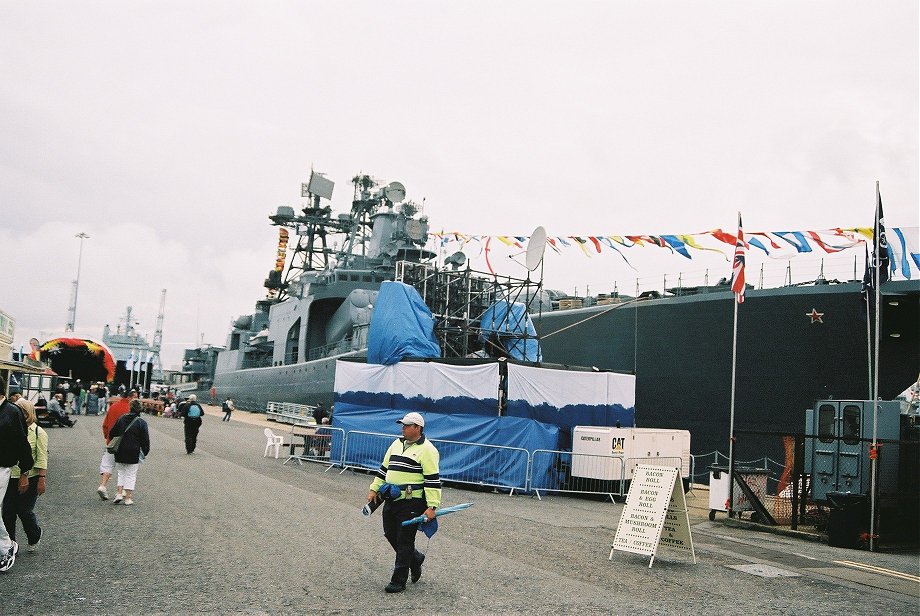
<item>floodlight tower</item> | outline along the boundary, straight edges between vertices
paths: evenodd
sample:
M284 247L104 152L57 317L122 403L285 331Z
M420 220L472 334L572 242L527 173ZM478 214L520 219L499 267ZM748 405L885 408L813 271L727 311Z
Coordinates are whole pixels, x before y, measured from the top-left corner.
M68 321L64 331L73 332L75 327L75 316L76 312L78 291L82 257L83 241L91 237L87 233L81 232L74 236L80 239L80 244L78 260L77 275L72 284L70 303L68 310Z

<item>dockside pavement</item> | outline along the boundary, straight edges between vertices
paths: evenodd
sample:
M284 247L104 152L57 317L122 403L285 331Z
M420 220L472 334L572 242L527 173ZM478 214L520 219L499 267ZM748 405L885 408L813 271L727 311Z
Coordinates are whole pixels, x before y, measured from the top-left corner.
M392 567L392 552L382 535L379 513L367 519L360 515L370 477L317 464L293 465L264 455L264 426L283 434L286 428L244 411L234 411L232 422L220 422L221 409L208 406L196 453L185 455L181 420L148 416L153 452L140 468L134 507L115 505L96 496L102 417L81 417L75 428L51 428L48 492L38 499L37 512L46 532L35 554L22 549L14 568L0 576L0 614L363 614L610 614L838 613L843 612L918 613L917 553L877 553L840 549L799 539L743 530L707 520L705 508L695 507L692 522L698 563L663 550L649 570L647 558L619 552L607 559L622 505L562 496L511 495L447 487L444 491L444 504L475 503L471 509L444 518L430 545L420 534L418 545L429 553L421 581L397 596L383 593Z

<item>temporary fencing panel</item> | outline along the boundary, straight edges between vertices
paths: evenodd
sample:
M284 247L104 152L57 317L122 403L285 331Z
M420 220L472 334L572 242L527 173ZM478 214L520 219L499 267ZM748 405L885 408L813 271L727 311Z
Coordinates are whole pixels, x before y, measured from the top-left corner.
M441 460L440 474L442 481L454 482L511 489L526 490L530 455L526 449L511 447L431 439L440 452Z
M359 431L348 431L343 452L341 457L343 468L360 468L375 473L380 467L387 449L392 444L396 437L392 435Z
M344 446L346 438L344 430L325 425L314 428L311 426L305 429L300 425L293 425L291 432L291 454L286 462L293 460L300 462L305 461L318 462L335 466L343 465L342 457L344 453ZM299 438L303 438L303 447L300 454L294 454L294 444L300 445L294 441Z
M529 453L526 449L438 439L432 439L440 454L440 478L444 481L522 490L526 488L529 466ZM392 435L359 431L350 431L347 436L344 456L344 468L360 468L373 473L379 470L386 451L396 437Z
M521 449L527 451L539 448L553 448L558 440L558 428L532 421L513 417L501 417L485 418L477 416L426 413L424 434L434 442L449 441L478 445ZM463 456L451 455L441 452L441 475L468 476L472 467L480 465L493 470L486 477L494 477L495 470L509 473L511 477L526 476L527 459L515 459L497 462L493 448L485 447L481 449L472 448L464 452ZM384 409L352 408L345 411L336 408L334 416L335 427L344 429L348 434L359 433L390 434L387 445L399 436L399 426L395 422L403 416L402 411ZM349 442L345 461L347 465L376 469L379 465L386 448L381 451L374 464L362 457L355 457L364 450L358 449Z
M536 450L531 453L531 474L528 486L539 496L541 492L563 492L605 494L612 496L621 496L625 494L625 460L621 457L609 455L589 454L574 454L570 452L554 450ZM608 474L618 479L601 479ZM576 467L582 475L572 474Z

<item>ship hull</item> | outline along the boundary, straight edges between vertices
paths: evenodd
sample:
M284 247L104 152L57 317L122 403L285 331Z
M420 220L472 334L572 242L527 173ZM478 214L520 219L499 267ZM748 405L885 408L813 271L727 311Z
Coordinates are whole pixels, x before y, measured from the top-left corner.
M532 316L540 338L544 362L636 374L636 426L691 430L694 454L728 450L731 397L733 294L726 292L643 301L617 307L603 306L551 312ZM751 290L738 312L735 425L739 431L803 433L805 410L821 399L863 399L869 396L870 381L866 305L857 283ZM213 381L218 401L231 396L239 407L263 412L268 401L331 404L333 397L336 358L364 356L359 352L291 365L224 371L218 370ZM920 335L918 331L920 281L897 281L884 284L878 396L891 400L916 379L920 368ZM740 451L755 457L770 455L782 457L782 442L773 437L750 437Z
M238 408L254 411L265 412L268 401L281 402L289 402L312 405L320 403L331 405L333 400L335 365L336 359L366 357L366 353L356 352L288 365L215 372L214 382L215 396L219 401L231 397Z
M691 430L694 454L728 450L731 401L733 296L729 291L701 295L645 301L619 307L603 306L546 313L534 318L541 342L544 361L634 373L636 377L636 426ZM866 306L858 283L749 291L738 312L735 424L737 430L798 433L804 432L805 410L821 399L864 399L870 395ZM902 281L884 284L878 396L892 399L917 379L920 357L918 333L920 281ZM777 453L776 438L769 445L751 448Z

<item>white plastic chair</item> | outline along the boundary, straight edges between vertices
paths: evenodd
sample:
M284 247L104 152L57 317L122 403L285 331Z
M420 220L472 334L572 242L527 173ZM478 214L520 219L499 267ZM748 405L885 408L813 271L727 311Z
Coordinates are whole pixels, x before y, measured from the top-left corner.
M264 428L264 434L266 438L266 444L263 457L267 457L271 448L274 447L275 451L274 455L275 459L279 459L279 452L284 440L282 436L276 435L273 432L270 428Z

